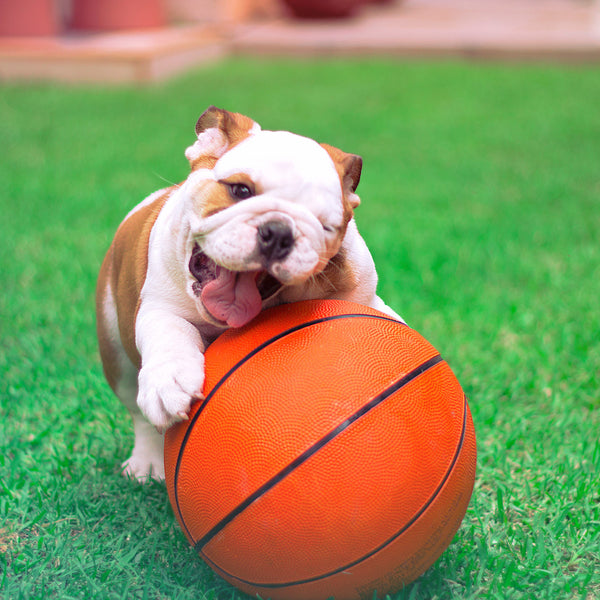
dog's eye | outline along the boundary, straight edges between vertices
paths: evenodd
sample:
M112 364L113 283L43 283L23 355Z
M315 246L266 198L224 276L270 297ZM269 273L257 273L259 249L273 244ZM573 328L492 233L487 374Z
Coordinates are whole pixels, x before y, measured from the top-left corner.
M331 233L335 232L336 230L336 228L335 227L323 224L323 228L326 232Z
M233 184L229 184L229 191L232 197L237 200L244 200L253 196L254 196L254 192L248 185L244 184L235 183Z

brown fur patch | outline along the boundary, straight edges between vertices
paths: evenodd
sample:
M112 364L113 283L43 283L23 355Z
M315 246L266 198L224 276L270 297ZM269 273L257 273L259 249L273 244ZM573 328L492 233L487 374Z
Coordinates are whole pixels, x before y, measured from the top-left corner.
M347 225L353 215L353 208L350 199L350 195L354 193L359 183L362 169L362 158L356 155L347 153L333 146L326 144L320 144L328 153L333 161L340 180L343 196L344 218L344 224Z
M250 176L244 173L237 173L219 181L215 181L209 180L201 183L198 190L194 193L194 207L203 219L244 200L233 197L230 192L229 186L235 184L240 184L245 185L251 190L253 195L262 194L262 189L253 182Z
M341 249L329 262L323 271L316 276L316 280L326 296L327 297L349 292L356 288L358 284L356 277L346 257L344 249Z
M247 173L241 172L232 175L226 178L219 181L220 183L229 184L227 185L240 184L245 185L251 190L253 195L260 195L263 191L261 187L253 181L253 180Z
M239 113L234 113L211 106L198 119L195 130L197 135L211 128L217 128L224 134L226 141L226 151L228 151L245 139L250 135L250 130L257 124L252 119ZM199 168L205 168L212 169L220 157L210 153L199 156L191 162L192 171Z
M113 390L116 390L117 383L121 376L120 366L115 352L113 348L114 340L109 339L108 332L104 331L103 319L102 315L104 311L104 307L107 296L108 288L107 283L112 281L113 249L112 243L103 260L98 279L98 283L96 293L96 324L100 355L102 360L103 368L106 379Z
M146 279L148 264L148 249L150 234L156 220L170 193L173 188L169 188L165 193L150 203L137 210L121 223L101 267L97 295L98 307L104 302L106 289L100 282L109 280L118 308L118 323L121 340L129 358L139 370L141 363L141 358L136 346L135 335L135 322L140 303L140 293ZM115 366L109 357L110 353L105 343L104 352L101 344L101 354L106 369ZM111 378L107 375L110 384Z
M195 159L190 162L191 170L204 169L212 169L215 165L219 158L220 157L209 154L204 154Z
M194 203L197 207L202 218L205 218L217 213L235 204L235 200L230 196L227 186L215 181L209 181L201 187L203 188L196 197Z

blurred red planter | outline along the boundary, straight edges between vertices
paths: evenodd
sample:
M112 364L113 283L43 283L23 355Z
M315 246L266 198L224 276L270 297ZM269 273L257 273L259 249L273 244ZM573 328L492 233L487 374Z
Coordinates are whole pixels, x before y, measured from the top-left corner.
M346 18L354 15L359 6L365 3L365 0L282 0L283 4L287 6L295 17L303 19L325 19Z
M57 11L54 0L0 0L0 36L45 36L56 35L60 29Z
M146 29L162 27L166 24L165 12L162 0L74 0L72 7L72 18L71 25L73 29L104 31L134 29Z

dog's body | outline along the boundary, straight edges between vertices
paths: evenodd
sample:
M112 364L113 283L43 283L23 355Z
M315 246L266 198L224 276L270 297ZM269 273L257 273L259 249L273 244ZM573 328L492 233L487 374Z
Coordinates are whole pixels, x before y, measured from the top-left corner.
M199 139L185 152L193 170L183 184L154 193L131 211L120 225L100 271L97 294L97 319L100 350L108 382L132 415L136 439L132 455L124 465L125 473L139 479L164 477L162 431L175 422L186 418L193 400L201 398L204 376L203 351L225 328L242 326L267 307L303 299L334 298L363 303L400 319L376 294L377 278L372 258L351 217L360 200L355 193L363 163L359 157L287 132L262 131L250 118L211 107L201 116L195 128Z

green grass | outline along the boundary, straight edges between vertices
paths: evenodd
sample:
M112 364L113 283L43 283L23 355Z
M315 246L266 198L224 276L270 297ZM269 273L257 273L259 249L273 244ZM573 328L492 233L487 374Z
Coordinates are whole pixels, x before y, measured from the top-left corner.
M133 442L128 417L102 378L95 342L93 296L98 266L121 217L150 191L186 177L185 147L192 142L194 121L207 105L214 104L249 114L267 128L292 130L361 154L365 160L357 220L379 266L381 295L446 356L468 394L478 436L478 475L471 506L453 544L423 577L397 594L397 599L600 599L600 182L600 71L594 67L526 66L380 61L231 61L147 89L6 85L0 87L0 447L0 596L7 599L76 598L220 599L241 597L198 560L178 529L161 484L141 486L119 476L119 463L127 457Z

